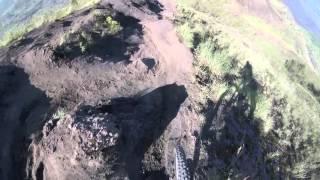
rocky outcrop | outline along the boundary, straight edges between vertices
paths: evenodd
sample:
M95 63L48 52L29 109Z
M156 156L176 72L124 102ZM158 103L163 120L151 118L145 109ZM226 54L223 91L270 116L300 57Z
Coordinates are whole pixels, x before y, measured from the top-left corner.
M170 141L169 134L171 128L170 123L176 116L181 107L179 106L187 99L187 94L183 86L178 86L173 84L156 89L144 95L133 98L117 98L98 103L96 106L87 106L81 105L71 114L65 114L57 119L52 119L48 121L44 127L43 135L38 142L34 142L31 149L32 155L29 159L29 176L33 179L59 179L123 179L127 178L132 179L168 179L171 174L165 170L168 163L173 166L171 161L166 160L167 154L166 144Z

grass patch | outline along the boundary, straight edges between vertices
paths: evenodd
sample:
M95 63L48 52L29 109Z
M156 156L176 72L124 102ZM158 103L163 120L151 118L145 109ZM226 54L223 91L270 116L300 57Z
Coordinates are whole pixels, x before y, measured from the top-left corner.
M308 178L320 168L320 147L320 132L319 128L320 122L320 103L319 99L320 91L320 77L317 71L320 45L296 25L288 13L283 4L275 0L270 3L283 19L283 23L275 26L262 18L244 13L234 16L233 12L229 11L232 7L232 3L223 0L215 1L211 0L203 1L182 0L178 2L179 14L176 21L177 25L177 30L185 44L192 49L197 60L195 65L201 80L208 87L203 89L203 96L217 101L223 91L235 89L250 99L255 99L255 103L250 103L254 111L250 112L256 121L260 121L262 125L261 129L266 139L273 139L270 143L282 149L287 149L287 151L282 151L266 149L270 162L275 163L274 174L280 169L286 178ZM256 82L260 85L258 90L253 90L251 86L240 86L251 82L239 77L245 77L241 72L241 67L245 66L248 61L251 65Z
M52 118L54 119L61 120L59 119L64 119L66 115L66 113L64 109L59 109L53 114Z

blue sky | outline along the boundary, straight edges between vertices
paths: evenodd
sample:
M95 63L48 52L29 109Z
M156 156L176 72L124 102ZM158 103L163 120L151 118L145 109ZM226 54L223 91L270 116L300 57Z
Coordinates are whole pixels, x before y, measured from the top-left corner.
M11 7L9 6L13 6L10 4L14 4L13 3L9 1L11 0L0 0L0 14L3 14L5 10L9 10L7 9Z
M320 38L320 0L284 0L284 1L287 5L291 11L295 18L298 23L310 32L312 33L319 38Z

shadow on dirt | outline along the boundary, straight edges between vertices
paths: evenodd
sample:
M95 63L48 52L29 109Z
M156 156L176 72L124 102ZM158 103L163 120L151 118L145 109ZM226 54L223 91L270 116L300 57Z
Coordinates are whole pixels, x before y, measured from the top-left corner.
M175 84L171 84L156 89L142 96L129 98L125 97L110 100L106 103L102 103L91 112L98 113L107 113L113 116L115 120L116 127L121 129L121 140L117 147L118 147L119 156L119 162L115 164L125 164L121 167L114 167L114 169L124 169L128 174L129 179L135 180L152 179L160 179L164 180L169 178L165 173L165 166L162 160L164 156L163 151L159 153L159 148L151 148L157 144L162 144L159 141L165 130L169 124L176 116L180 108L180 105L184 102L188 95L184 86L179 86ZM152 158L152 160L146 158L147 156ZM107 178L107 179L112 177L113 175Z
M100 62L112 62L114 63L122 61L128 63L130 56L139 50L139 45L142 41L143 32L142 27L139 20L133 17L125 15L121 13L115 13L109 23L118 22L122 28L120 30L110 34L102 34L101 31L106 31L109 27L112 32L117 27L113 24L108 27L97 29L97 25L100 23L106 23L96 21L83 27L82 31L69 35L69 39L67 39L65 43L59 46L54 50L55 62L60 63L67 63L75 60L80 57L88 62L92 62L97 60Z
M261 179L268 179L267 167L262 163L258 162L264 162L265 154L261 146L262 141L260 137L260 127L259 120L255 119L254 114L256 107L257 96L260 86L254 78L251 65L248 62L242 69L239 74L238 80L239 84L235 84L235 91L228 90L222 94L217 102L208 101L207 105L203 110L206 120L197 141L194 156L193 173L198 175L197 179L202 179L207 177L211 177L221 179L232 178L242 179L246 178ZM200 138L202 143L202 146L208 154L209 160L206 162L199 160L200 144Z
M45 116L49 109L49 101L51 100L46 97L45 93L33 86L30 82L27 74L21 69L14 66L0 66L0 124L0 141L1 145L0 150L0 179L7 180L24 179L24 165L28 146L31 141L30 137L35 133L41 129L44 122Z
M133 0L133 4L136 8L140 8L145 6L146 4L148 8L148 9L157 15L159 19L162 19L161 11L162 13L164 6L156 0L135 0L134 2Z
M148 94L141 97L139 101L138 111L144 113L139 117L141 125L141 130L139 139L134 147L132 151L134 158L128 157L127 161L128 165L128 171L131 178L129 179L147 179L145 178L154 179L157 177L157 179L169 179L163 172L160 177L159 172L149 171L151 172L146 171L143 177L140 167L145 166L149 166L151 165L143 165L142 162L146 153L151 145L157 140L158 140L165 130L170 122L175 118L180 108L180 105L184 102L188 95L186 91L185 87L172 84L157 89ZM159 162L147 162L150 163L161 165L161 158L164 155L157 152L150 152L150 154L159 156L153 158ZM144 167L144 169L148 169L151 167Z
M30 38L25 38L21 40L20 40L17 46L17 47L21 46L25 46L30 44L34 42L34 39Z
M156 65L156 60L152 58L143 58L142 61L147 67L148 72L152 70Z

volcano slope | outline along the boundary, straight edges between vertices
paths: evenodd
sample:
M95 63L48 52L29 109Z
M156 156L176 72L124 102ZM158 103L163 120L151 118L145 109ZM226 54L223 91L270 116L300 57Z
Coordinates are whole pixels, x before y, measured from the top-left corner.
M93 7L74 12L66 17L32 31L19 40L0 49L0 180L18 179L45 180L129 179L136 180L175 179L175 148L184 149L191 176L195 179L291 179L298 177L317 177L317 167L313 160L317 160L315 149L318 144L317 131L307 134L299 119L301 111L295 104L317 109L319 92L314 79L305 78L306 81L299 81L298 71L302 70L307 74L315 70L290 60L285 63L287 69L263 70L272 67L270 64L279 62L277 51L268 51L270 56L263 54L266 46L256 46L248 42L265 42L250 40L244 42L222 38L239 33L225 24L236 25L240 24L219 18L219 12L232 18L235 14L227 14L222 10L228 10L231 6L221 6L225 1L211 1L215 6L206 6L206 1L179 1L182 8L176 11L174 1L164 0L104 0ZM248 1L238 0L233 8L238 16L244 12L263 19L267 22L281 23L277 13L270 8L268 1ZM292 82L301 92L297 94L293 91L285 96L273 92L288 92L275 89L289 84L284 82ZM295 54L290 44L280 40L271 33L267 40L276 40L278 46L288 50L290 55ZM173 21L174 19L181 35L191 51L182 44L176 34ZM317 119L319 114L314 109L308 111L307 118ZM259 56L249 53L248 58L233 51L260 52ZM250 26L244 25L251 38L252 21L248 21ZM309 54L304 52L297 57L302 59ZM283 76L288 70L296 76ZM298 94L304 98L289 99ZM308 100L310 93L314 94L311 101L303 101ZM262 10L271 14L258 14ZM277 77L271 76L275 72L279 73ZM250 60L254 56L257 60ZM303 165L310 162L310 166Z

